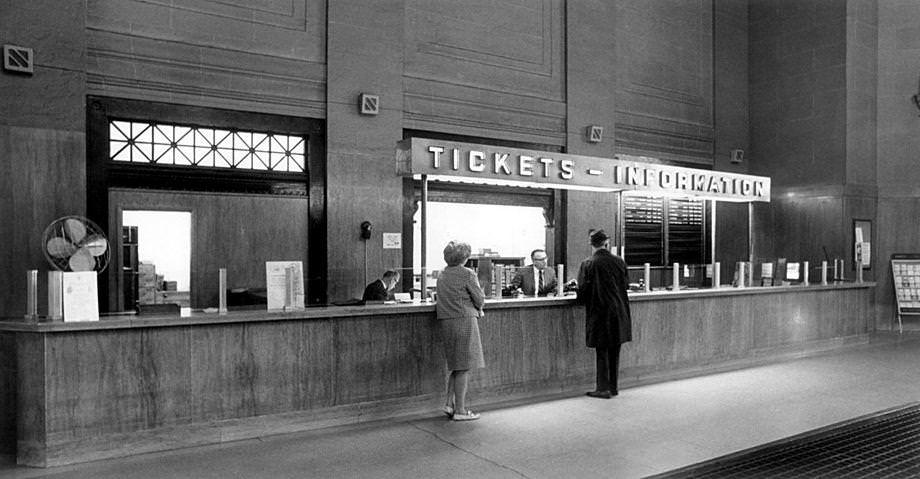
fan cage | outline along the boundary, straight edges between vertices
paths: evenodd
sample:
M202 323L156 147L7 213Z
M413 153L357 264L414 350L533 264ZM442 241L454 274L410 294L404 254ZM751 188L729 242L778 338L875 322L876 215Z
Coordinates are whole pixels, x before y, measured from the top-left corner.
M95 223L87 218L80 216L71 215L59 218L51 222L46 228L43 234L42 248L45 258L55 270L67 272L80 271L94 271L99 274L104 271L108 265L111 253L111 246L103 230ZM80 267L74 270L74 264ZM73 258L80 255L77 261ZM91 266L86 268L91 260ZM94 254L94 249L99 254Z

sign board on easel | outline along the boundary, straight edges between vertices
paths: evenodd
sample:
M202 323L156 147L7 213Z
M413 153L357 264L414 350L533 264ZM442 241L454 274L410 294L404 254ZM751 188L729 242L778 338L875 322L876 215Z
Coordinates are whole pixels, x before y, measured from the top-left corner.
M893 284L897 309L897 318L899 326L899 332L903 331L902 316L907 315L920 315L920 254L893 254L891 258L891 264Z

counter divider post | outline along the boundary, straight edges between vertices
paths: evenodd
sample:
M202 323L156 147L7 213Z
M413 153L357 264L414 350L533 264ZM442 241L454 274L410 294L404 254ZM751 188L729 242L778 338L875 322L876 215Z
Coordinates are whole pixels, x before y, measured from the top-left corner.
M674 291L678 291L680 283L680 265L677 261L673 263L672 280L672 287Z
M48 320L55 321L63 319L63 273L60 271L48 271Z
M27 306L25 315L25 319L30 322L34 322L38 320L38 308L37 304L38 288L38 270L27 270Z
M285 288L284 311L289 311L294 309L294 270L293 266L287 266L285 269Z
M856 279L857 283L862 283L863 281L863 266L861 262L857 262L856 265L857 274L857 278Z
M720 262L713 262L713 288L719 288L721 281L720 266Z
M565 281L564 272L564 265L560 263L556 265L556 296L564 296L564 285Z
M227 268L219 268L219 297L218 314L227 314Z
M746 276L745 267L746 263L743 261L738 262L738 287L742 288L745 286Z
M822 260L821 271L821 285L827 285L828 262L825 259L823 262Z
M716 217L716 207L718 202L715 200L711 200L710 202L710 259L713 265L713 278L715 287L718 287L718 282L715 281L716 275L715 273L716 269L715 265L719 263L716 262Z
M644 277L644 292L648 293L651 289L650 284L650 263L644 263L644 269L643 273Z
M808 287L809 283L809 262L804 260L803 265L803 285Z
M424 300L428 298L427 285L427 213L428 191L428 179L426 174L421 175L421 236L420 267L421 271L420 284L420 299Z

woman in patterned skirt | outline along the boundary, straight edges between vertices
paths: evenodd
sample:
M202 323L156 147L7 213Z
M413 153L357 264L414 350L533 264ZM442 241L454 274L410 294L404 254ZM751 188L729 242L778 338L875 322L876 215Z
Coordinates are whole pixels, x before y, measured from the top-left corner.
M466 394L470 369L485 367L478 322L478 318L483 317L484 294L478 281L476 273L464 266L471 254L471 247L465 243L452 241L444 248L444 258L447 266L438 277L436 309L439 335L443 346L448 369L451 370L447 385L447 398L443 411L454 421L465 421L478 419L480 415L466 408Z

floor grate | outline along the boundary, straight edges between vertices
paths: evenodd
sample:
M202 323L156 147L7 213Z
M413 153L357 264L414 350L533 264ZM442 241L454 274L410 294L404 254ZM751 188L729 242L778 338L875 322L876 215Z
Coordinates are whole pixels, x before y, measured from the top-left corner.
M920 478L920 403L914 403L836 424L700 463L653 476L646 479L733 478L745 479L762 478L842 479L851 478Z

